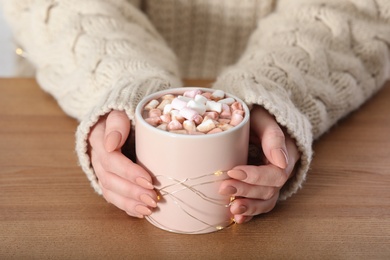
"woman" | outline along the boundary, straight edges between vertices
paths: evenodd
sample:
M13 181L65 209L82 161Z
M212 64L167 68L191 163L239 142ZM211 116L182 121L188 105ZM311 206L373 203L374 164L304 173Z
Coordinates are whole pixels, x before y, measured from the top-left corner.
M141 217L151 214L158 203L150 175L121 152L131 130L135 106L146 95L159 90L182 86L180 78L216 78L213 88L221 89L242 99L251 107L251 125L254 142L260 143L265 158L263 165L239 165L227 173L232 178L221 183L220 193L238 197L230 207L237 223L246 222L256 215L272 210L278 201L288 198L302 186L312 158L312 143L340 119L369 99L385 82L389 77L390 1L269 0L225 1L183 0L142 1L106 0L18 1L2 0L6 17L18 42L28 54L28 60L35 66L37 79L42 88L52 94L66 113L80 121L76 139L76 148L80 163L95 190L109 201L132 216Z

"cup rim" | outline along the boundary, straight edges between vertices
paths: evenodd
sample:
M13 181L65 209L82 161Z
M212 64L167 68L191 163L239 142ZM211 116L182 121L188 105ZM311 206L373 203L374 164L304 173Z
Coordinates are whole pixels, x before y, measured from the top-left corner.
M247 122L248 123L250 115L250 111L246 103L239 98L232 94L225 92L226 97L231 97L242 104L245 114L244 119L237 125L230 129L218 133L197 135L175 133L167 131L162 130L155 127L146 122L142 116L142 112L143 108L149 101L153 99L157 99L167 94L183 94L185 91L198 89L205 92L212 92L217 89L189 86L185 87L174 88L158 91L146 96L137 104L135 112L135 125L140 124L150 129L155 129L151 131L158 131L158 133L172 137L179 138L214 138L218 136L222 136L238 130L245 126Z

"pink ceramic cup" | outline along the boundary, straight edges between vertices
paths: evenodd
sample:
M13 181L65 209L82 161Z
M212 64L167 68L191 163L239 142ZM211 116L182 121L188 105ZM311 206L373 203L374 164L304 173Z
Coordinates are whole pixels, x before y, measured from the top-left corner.
M233 223L233 217L229 209L232 197L228 196L223 196L218 193L219 187L222 181L228 178L226 172L235 166L247 164L249 133L249 109L241 100L234 96L226 94L242 104L245 112L244 120L238 125L226 131L207 135L189 135L172 133L158 129L150 125L143 119L142 114L144 107L150 100L158 98L166 94L182 94L187 90L192 89L187 87L167 90L155 93L145 98L138 104L135 115L136 133L136 147L137 163L141 165L152 175L156 191L159 195L158 206L147 219L152 224L162 229L176 233L193 234L209 233L223 229ZM191 88L210 92L214 90L204 88Z

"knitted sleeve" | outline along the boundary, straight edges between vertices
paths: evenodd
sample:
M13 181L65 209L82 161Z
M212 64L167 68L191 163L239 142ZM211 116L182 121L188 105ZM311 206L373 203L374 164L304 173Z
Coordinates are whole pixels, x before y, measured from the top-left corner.
M390 15L390 1L384 0L351 1L299 0L295 1L281 0L275 8L275 12L258 22L258 27L251 37L245 52L237 63L224 71L213 87L223 89L238 96L251 105L257 104L266 108L295 140L302 155L297 173L282 189L280 199L285 199L297 191L305 180L312 156L312 142L343 117L358 107L381 87L389 77Z
M65 112L81 121L77 131L76 148L80 163L96 191L100 194L100 189L93 171L87 151L87 140L90 129L97 121L100 116L114 109L125 111L132 120L136 105L143 96L156 91L172 87L177 87L181 84L175 56L142 12L125 0L69 0L65 1L45 0L2 0L3 7L6 18L13 30L16 39L26 51L29 60L35 67L37 71L37 79L42 88L54 96Z

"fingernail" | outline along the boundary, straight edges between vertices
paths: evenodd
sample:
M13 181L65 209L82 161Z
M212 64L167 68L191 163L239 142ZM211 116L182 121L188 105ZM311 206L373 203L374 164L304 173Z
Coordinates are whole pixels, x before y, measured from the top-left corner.
M146 204L147 205L151 207L155 208L157 205L156 201L151 198L148 194L143 194L140 196L140 200Z
M231 186L226 186L225 188L221 189L220 189L219 193L222 195L232 195L236 193L237 191L237 189L235 187Z
M246 223L250 221L253 217L254 216L246 216L245 218L244 216L243 223Z
M231 170L226 173L232 178L239 180L243 180L247 178L247 174L243 171L239 170Z
M139 177L137 178L136 179L136 183L140 186L146 189L154 189L154 187L151 182L150 182L144 178L143 177Z
M282 149L273 149L271 152L271 156L276 166L280 168L284 169L287 167L288 163L288 158L286 152Z
M121 133L117 131L112 131L106 136L105 143L105 147L107 151L107 152L111 152L117 149L117 148L121 141L122 137Z
M135 208L136 211L142 215L151 215L152 211L148 208L142 205L137 205Z
M237 214L234 219L234 222L237 224L242 224L250 221L253 217L254 216L244 216Z
M238 211L237 209L238 212L234 214L242 214L246 212L247 211L247 207L245 205L241 205L238 207Z

